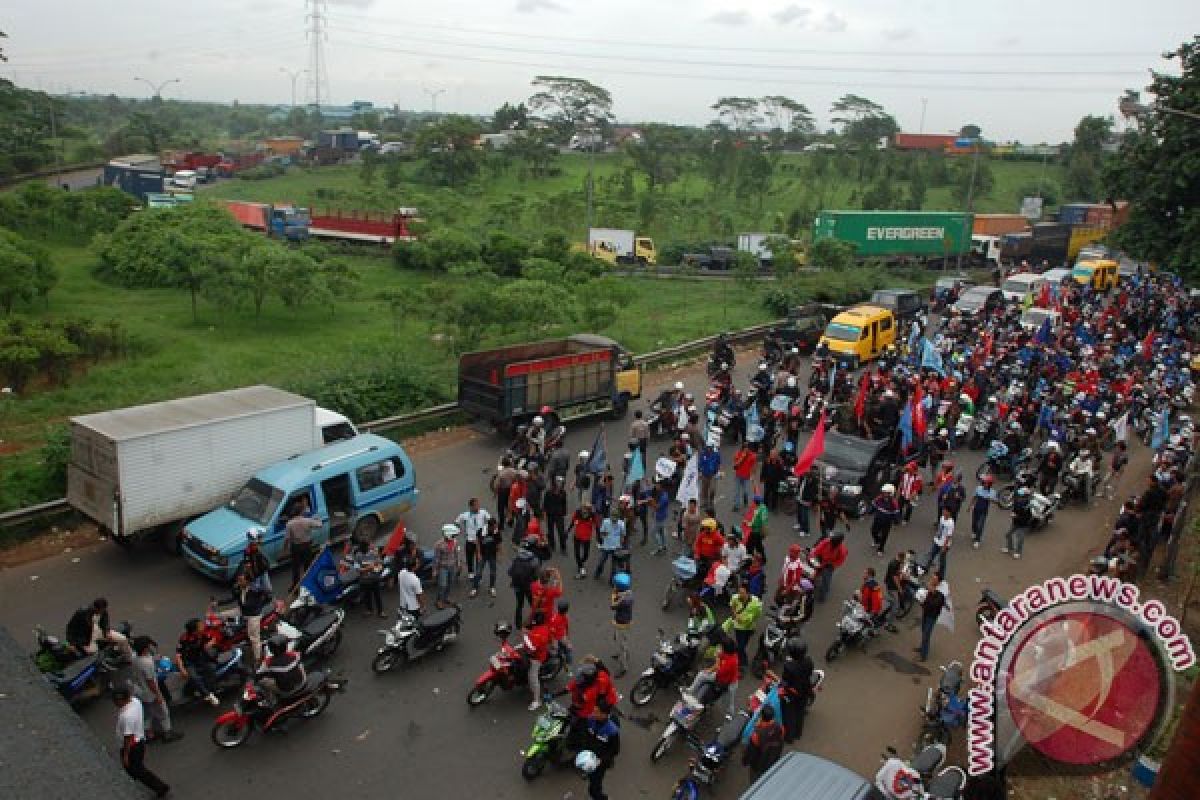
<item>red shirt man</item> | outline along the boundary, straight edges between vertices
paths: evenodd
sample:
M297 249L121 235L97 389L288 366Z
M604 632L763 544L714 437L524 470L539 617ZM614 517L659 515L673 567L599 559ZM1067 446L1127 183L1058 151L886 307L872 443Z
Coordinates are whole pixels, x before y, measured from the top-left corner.
M840 536L832 536L821 540L813 549L812 554L823 566L827 566L833 569L837 569L845 563L848 553L847 548Z
M748 480L752 478L757 461L757 456L753 450L744 442L743 445L736 453L733 460L733 466L736 477L744 480Z

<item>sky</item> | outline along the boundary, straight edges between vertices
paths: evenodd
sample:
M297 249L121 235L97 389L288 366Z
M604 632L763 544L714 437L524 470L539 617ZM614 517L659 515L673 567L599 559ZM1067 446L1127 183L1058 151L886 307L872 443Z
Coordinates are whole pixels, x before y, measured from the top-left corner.
M978 124L987 139L1030 143L1067 141L1084 114L1116 115L1116 99L1125 88L1145 88L1150 69L1176 71L1160 56L1200 29L1200 4L1192 0L997 0L971 3L922 0L518 0L411 2L407 0L328 0L321 5L325 97L339 104L366 99L385 106L487 115L501 104L528 99L532 77L544 74L584 77L611 91L618 121L705 124L715 117L710 107L721 96L786 95L811 108L821 131L829 127L830 103L852 91L882 105L906 131L951 132L968 123ZM137 0L0 0L0 43L10 61L0 64L0 76L45 91L150 96L151 84L180 79L162 88L164 96L203 101L286 104L292 100L292 72L312 64L311 7L302 0L177 0L163 4ZM295 83L298 102L313 99L309 75L299 74Z

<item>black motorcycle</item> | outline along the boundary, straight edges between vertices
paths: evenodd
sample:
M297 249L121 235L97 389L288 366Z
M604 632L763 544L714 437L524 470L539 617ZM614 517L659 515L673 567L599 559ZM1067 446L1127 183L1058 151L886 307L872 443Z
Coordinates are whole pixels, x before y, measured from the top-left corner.
M685 683L685 679L690 678L693 665L704 638L699 634L681 633L673 638L667 638L664 632L659 629L659 645L651 659L651 665L644 670L630 691L630 702L638 707L650 704L658 690Z
M406 664L418 659L431 651L439 651L458 638L461 627L461 608L454 605L448 608L436 610L418 618L405 611L400 612L396 623L391 629L379 631L385 638L384 644L379 649L371 664L372 670L378 674L384 674L397 666Z

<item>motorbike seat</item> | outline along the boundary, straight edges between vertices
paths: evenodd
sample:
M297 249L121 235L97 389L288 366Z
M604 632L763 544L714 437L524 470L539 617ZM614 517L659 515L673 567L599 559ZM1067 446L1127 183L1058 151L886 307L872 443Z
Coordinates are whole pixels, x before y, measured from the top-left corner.
M736 747L742 736L748 723L747 719L740 714L735 716L732 720L727 721L719 730L715 738L716 744L724 750L728 751Z
M434 631L443 628L459 616L459 611L453 607L435 610L418 618L418 624L419 630L423 632Z
M311 620L301 627L304 633L314 637L320 636L332 626L337 623L338 615L336 611L328 611Z
M944 757L942 752L936 745L932 745L925 748L912 759L911 767L923 776L927 776L940 765Z
M290 696L295 696L299 694L307 694L315 691L326 681L326 673L323 671L315 671L306 675L306 679L304 685L297 691L292 693Z
M55 682L68 684L74 682L86 670L90 668L96 663L97 655L91 654L68 665L59 672L53 674Z

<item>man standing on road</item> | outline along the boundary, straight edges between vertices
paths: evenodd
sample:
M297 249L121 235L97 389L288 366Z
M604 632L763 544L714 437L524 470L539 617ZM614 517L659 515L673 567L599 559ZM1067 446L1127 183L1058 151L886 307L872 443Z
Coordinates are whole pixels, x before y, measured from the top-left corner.
M592 577L597 580L601 577L606 562L613 558L612 572L615 573L616 567L616 561L613 557L616 552L624 546L626 533L624 521L619 518L618 510L614 508L612 514L604 520L600 527L600 539L599 543L600 559Z
M920 646L914 650L919 654L919 659L922 663L928 659L931 635L938 619L946 605L946 598L940 588L942 577L937 571L932 571L922 598L918 592L918 598L922 605L921 630L921 639Z
M523 542L517 549L508 572L515 597L516 605L514 617L515 621L514 628L522 629L523 608L527 602L532 608L532 585L537 576L541 563L527 545Z
M883 556L892 525L899 519L900 515L899 505L895 498L895 488L891 483L883 485L879 494L874 500L872 506L872 515L871 536L878 556Z
M262 661L262 651L261 619L270 606L273 598L261 589L260 585L253 584L245 571L239 573L235 580L234 596L246 625L247 637L251 646L251 656L256 665Z
M805 718L812 695L812 675L815 667L807 651L807 645L802 637L796 636L787 641L787 657L781 669L780 694L782 705L785 741L790 744L802 736Z
M170 787L145 766L145 750L144 719L142 703L131 695L127 688L119 687L112 690L113 701L118 710L116 727L116 731L121 744L121 761L126 773L152 790L158 798L165 797L170 792Z
M557 543L562 555L567 555L566 517L568 504L564 478L560 476L550 478L550 483L542 499L542 508L546 516L547 524L547 542L552 551Z
M757 462L757 456L752 446L744 440L734 456L733 463L735 478L735 486L732 510L736 512L744 505L748 505L750 497L750 484Z
M650 436L649 425L644 419L642 411L638 410L634 412L634 419L630 427L630 438L636 442L637 448L641 454L643 466L645 467L648 450L648 444Z
M613 588L610 600L610 605L613 615L614 640L617 648L614 658L618 665L618 670L613 677L620 678L626 674L629 660L628 643L629 629L633 619L634 598L631 586L631 578L627 572L616 573L612 580Z
M489 517L483 531L478 537L478 559L470 596L475 597L481 584L485 567L489 574L489 594L493 597L497 596L495 587L498 561L502 539L497 520Z
M480 540L487 527L488 522L491 518L490 513L480 507L478 498L473 497L469 499L468 508L457 517L456 521L464 536L463 552L464 550L468 581L472 581L471 597L475 596L477 592L476 569L482 570L482 564L476 562L480 561Z
M450 523L442 526L442 538L434 546L433 568L437 586L436 608L443 609L448 601L451 584L458 577L462 562L461 550L457 542L459 529L456 524Z
M133 679L132 683L135 697L142 703L144 712L148 715L147 729L152 735L152 739L166 744L181 739L183 735L172 728L168 702L158 681L156 665L156 643L149 636L138 636L132 641L135 654L133 662Z
M590 554L591 543L594 537L599 523L589 501L584 503L572 516L568 529L573 535L575 561L578 573L577 577L582 578L586 577L587 564Z
M762 614L763 609L761 600L750 593L747 586L743 583L738 589L737 593L730 601L730 611L731 615L728 622L736 641L739 670L744 670L748 661L747 646L753 636L755 629Z
M491 487L496 499L498 520L501 530L506 526L509 504L509 496L512 486L518 476L510 458L506 456L501 461L496 473L493 477Z
M598 708L588 722L586 750L580 753L577 763L583 762L588 779L588 800L608 800L608 795L604 792L603 783L606 772L611 769L620 750L620 729L612 720L608 712ZM586 758L587 753L593 754L594 761Z
M835 533L830 536L819 541L812 551L812 556L819 564L816 579L815 595L817 602L822 603L827 599L829 593L834 571L845 563L848 553L841 533Z
M652 490L651 501L654 511L654 547L651 551L651 555L659 555L667 550L666 539L666 527L670 512L671 499L665 483L657 483Z
M698 458L698 470L700 478L700 499L703 506L707 509L715 508L715 499L716 485L721 466L721 455L711 443L706 443Z
M313 557L313 533L322 527L323 523L320 519L311 516L310 502L307 495L302 495L296 503L292 515L286 524L283 553L291 558L291 589L295 588L307 571Z
M399 609L407 612L415 617L420 617L423 605L423 589L419 577L411 571L412 564L406 559L399 561L400 569L397 575L397 585L399 596Z
M944 576L946 571L947 556L952 543L955 527L953 512L949 507L944 507L935 532L930 550L925 565L926 569L931 569L936 558L938 563L938 573Z
M972 546L978 550L984 536L986 521L991 502L997 501L997 493L993 487L994 477L990 474L985 474L976 488L969 504L969 509L971 513Z

